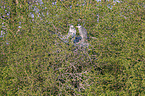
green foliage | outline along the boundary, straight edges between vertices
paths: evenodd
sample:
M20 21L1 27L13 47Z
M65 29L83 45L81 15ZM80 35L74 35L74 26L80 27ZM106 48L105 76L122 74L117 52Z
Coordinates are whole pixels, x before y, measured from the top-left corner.
M16 6L9 1L3 1L2 5L7 9L1 8L0 10L5 17L1 19L0 23L4 25L7 28L5 30L2 26L1 30L6 33L1 39L0 45L1 53L0 73L1 93L3 95L73 95L81 95L88 96L101 95L105 96L124 95L137 95L141 96L145 95L145 47L145 14L144 16L145 8L144 9L145 4L144 0L126 0L119 3L110 1L112 0L99 2L92 0L86 0L86 4L81 0L57 1L56 5L52 5L53 2L45 0L41 6L35 3L31 6L24 0L20 0L16 5ZM67 44L60 40L58 34L67 35L69 27L68 24L72 24L76 26L78 24L84 25L88 32L89 37L88 41L90 45L88 49L81 49L71 43ZM36 5L43 14L36 13L33 9ZM10 17L6 16L6 9L10 12ZM30 17L30 13L34 14L34 18ZM106 6L113 6L111 9ZM97 22L98 16L99 14L99 22ZM21 22L21 25L18 23Z

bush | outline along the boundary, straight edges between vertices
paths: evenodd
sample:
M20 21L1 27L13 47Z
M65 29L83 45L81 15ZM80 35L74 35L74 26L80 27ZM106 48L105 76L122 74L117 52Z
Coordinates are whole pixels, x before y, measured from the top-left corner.
M1 91L2 95L86 95L90 96L97 95L139 95L143 96L145 93L144 89L145 87L145 64L144 66L145 58L145 46L144 42L145 38L144 28L145 14L144 1L140 0L136 1L132 0L122 1L120 3L109 1L103 1L99 2L91 0L90 2L83 2L75 0L71 1L57 1L55 5L51 4L56 2L45 1L40 5L34 2L31 5L24 1L20 0L17 4L17 2L3 1L2 4L1 24L3 24L1 29L5 34L1 38ZM78 24L84 25L88 32L88 43L90 44L89 48L79 48L71 43L63 43L58 34L66 35L69 28L68 24L72 24L76 26ZM39 12L35 12L34 8L39 9ZM4 15L10 12L10 15ZM77 31L77 35L79 35L78 30Z

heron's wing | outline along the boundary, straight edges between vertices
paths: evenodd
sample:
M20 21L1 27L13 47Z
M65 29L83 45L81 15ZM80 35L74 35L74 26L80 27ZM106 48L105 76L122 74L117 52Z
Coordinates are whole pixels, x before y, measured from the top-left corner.
M82 28L84 38L87 38L87 30L84 28Z

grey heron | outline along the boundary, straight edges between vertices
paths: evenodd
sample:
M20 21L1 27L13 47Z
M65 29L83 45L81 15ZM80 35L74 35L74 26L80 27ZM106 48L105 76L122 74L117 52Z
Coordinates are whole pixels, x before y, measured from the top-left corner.
M78 28L80 36L81 36L83 42L87 40L87 32L85 28L80 25L77 25L79 26L75 26Z
M75 27L71 24L69 24L70 28L69 26L69 31L67 35L60 37L60 39L64 41L66 43L70 42L69 41L69 36L72 41L72 37L73 39L76 35L76 31ZM59 36L59 35L58 34L58 36Z
M71 39L72 38L76 36L76 29L75 28L71 23L70 26L68 34L66 37L68 39L71 35Z

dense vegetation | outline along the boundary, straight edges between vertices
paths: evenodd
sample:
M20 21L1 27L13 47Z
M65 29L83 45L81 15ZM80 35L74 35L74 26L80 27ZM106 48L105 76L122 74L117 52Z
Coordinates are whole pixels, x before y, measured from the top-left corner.
M75 0L57 1L56 4L52 5L54 2L47 0L43 0L43 4L40 4L29 2L29 4L24 0L2 0L1 6L6 6L1 8L1 18L0 22L1 26L1 31L5 32L4 36L0 38L1 61L0 64L0 81L1 87L0 91L1 95L64 95L69 95L76 96L74 95L93 96L97 95L108 96L122 95L137 96L145 96L145 23L145 0L123 0L119 3L110 0L98 2L94 0L86 0L85 4L82 0ZM73 25L81 24L87 29L89 38L87 42L91 45L87 49L79 48L71 43L67 44L61 41L56 33L64 35L68 33L69 28L68 24L75 24ZM32 9L36 6L42 14L39 14ZM29 15L34 13L34 18ZM6 14L10 12L10 16ZM77 35L79 35L78 30L77 31Z

